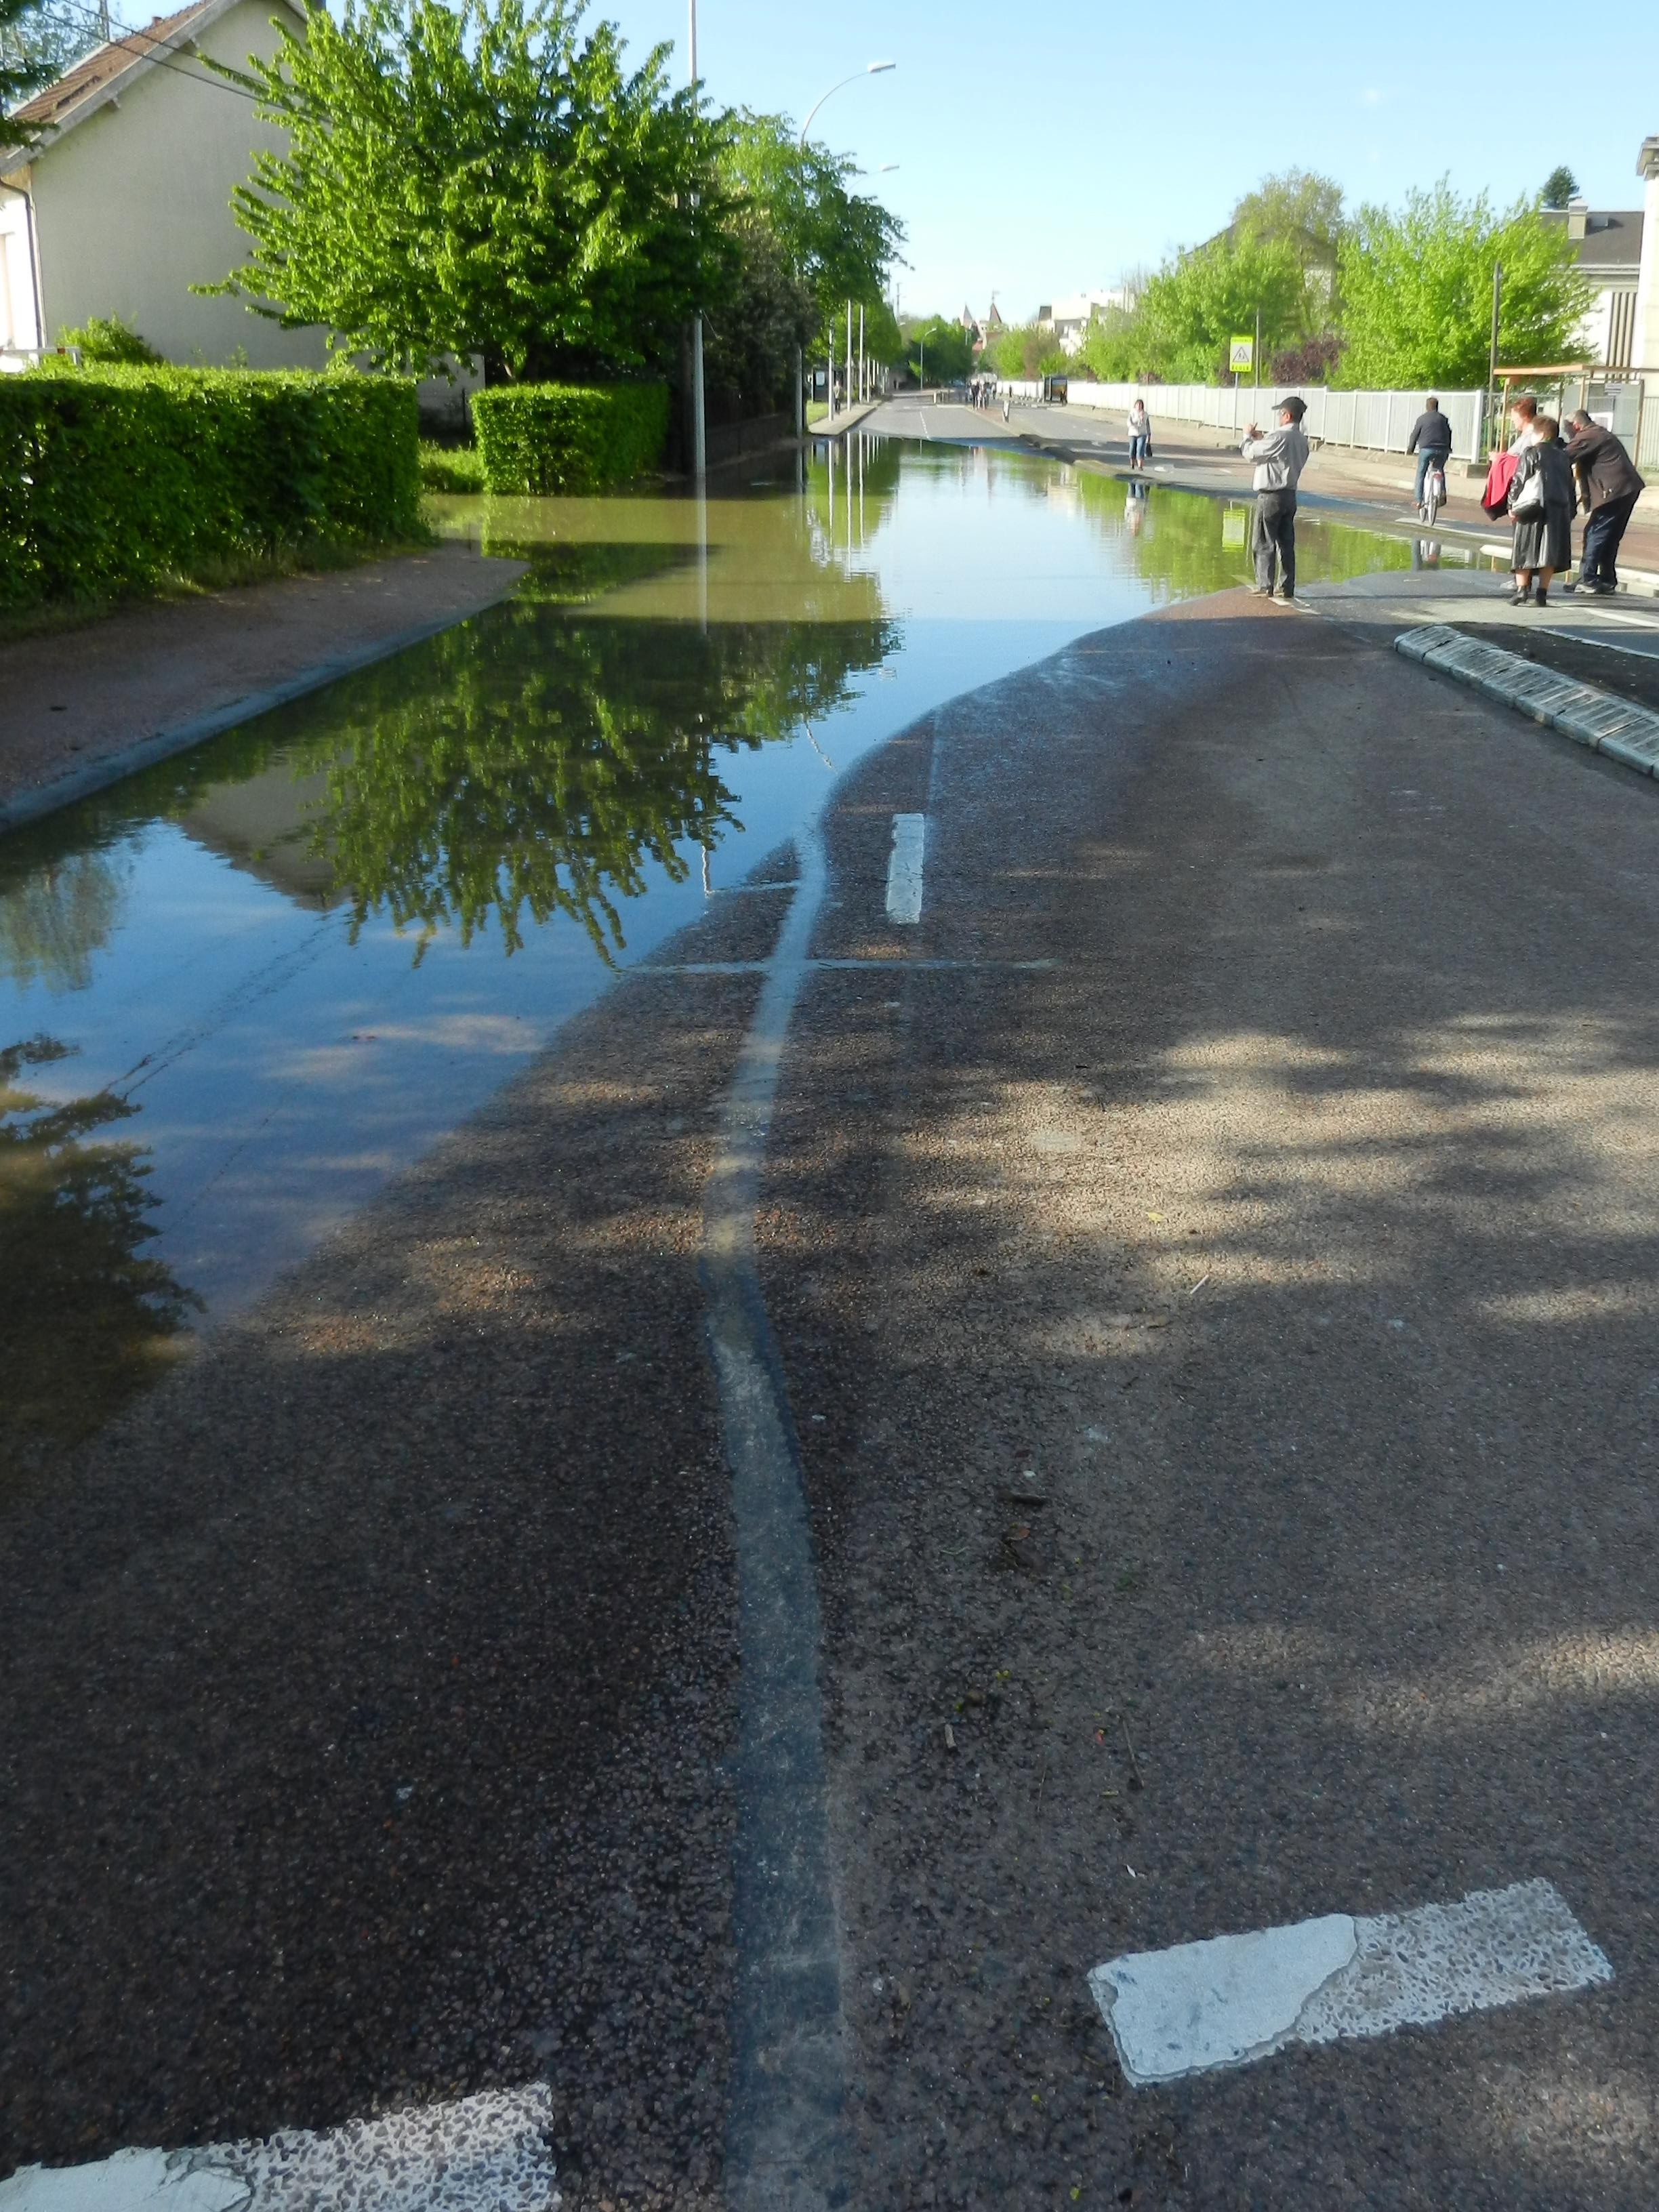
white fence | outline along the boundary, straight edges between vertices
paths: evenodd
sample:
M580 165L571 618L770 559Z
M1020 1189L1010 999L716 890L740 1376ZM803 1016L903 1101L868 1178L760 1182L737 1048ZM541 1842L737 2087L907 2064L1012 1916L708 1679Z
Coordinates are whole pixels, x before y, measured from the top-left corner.
M1278 386L1220 388L1203 386L1095 384L1068 378L1068 404L1125 414L1137 395L1145 400L1156 432L1159 422L1191 423L1242 434L1252 422L1264 426L1273 421L1273 405L1294 391L1304 400L1308 410L1302 427L1310 437L1330 445L1383 452L1404 453L1408 434L1429 394L1422 392L1332 391L1325 388ZM1476 392L1437 392L1440 408L1451 424L1455 453L1472 461L1480 460L1485 393ZM1001 382L998 389L1017 398L1040 398L1043 387L1036 382Z

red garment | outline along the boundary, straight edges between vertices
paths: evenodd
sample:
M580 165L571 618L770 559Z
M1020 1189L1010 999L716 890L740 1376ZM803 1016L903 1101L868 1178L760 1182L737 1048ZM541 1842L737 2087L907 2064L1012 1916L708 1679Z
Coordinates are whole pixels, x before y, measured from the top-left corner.
M1492 519L1497 520L1506 514L1509 489L1519 465L1517 455L1504 450L1493 456L1482 499L1483 508Z

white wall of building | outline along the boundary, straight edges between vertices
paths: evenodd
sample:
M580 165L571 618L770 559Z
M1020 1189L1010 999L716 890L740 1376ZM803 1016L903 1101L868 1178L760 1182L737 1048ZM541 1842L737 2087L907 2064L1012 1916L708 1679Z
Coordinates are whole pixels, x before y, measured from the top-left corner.
M250 172L254 149L281 149L281 135L260 121L250 100L197 72L181 53L177 66L151 67L117 88L117 98L36 151L31 173L46 343L93 316L119 316L170 362L222 367L240 357L252 368L321 368L325 357L321 331L286 331L233 299L194 296L191 283L219 281L246 255L249 243L230 212L230 191ZM270 0L243 0L198 33L203 52L240 67L252 52L269 58L280 44Z

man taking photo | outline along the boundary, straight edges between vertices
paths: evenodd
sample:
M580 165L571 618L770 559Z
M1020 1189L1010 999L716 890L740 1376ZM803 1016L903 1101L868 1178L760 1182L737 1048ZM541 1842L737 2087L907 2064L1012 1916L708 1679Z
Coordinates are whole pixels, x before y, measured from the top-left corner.
M1273 597L1276 562L1283 573L1278 597L1286 604L1295 598L1295 523L1297 486L1310 454L1309 443L1299 425L1306 411L1303 399L1292 394L1278 405L1278 426L1264 434L1251 423L1241 448L1243 458L1254 464L1253 486L1255 495L1253 544L1255 565L1255 596Z

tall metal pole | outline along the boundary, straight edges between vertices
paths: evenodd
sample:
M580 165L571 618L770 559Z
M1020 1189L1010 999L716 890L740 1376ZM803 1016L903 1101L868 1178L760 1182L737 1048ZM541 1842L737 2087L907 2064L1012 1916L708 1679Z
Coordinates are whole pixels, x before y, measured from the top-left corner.
M795 374L794 378L795 393L794 419L795 434L798 440L805 436L805 403L804 383L805 368L802 348L797 347L795 353Z
M829 330L826 380L826 423L833 423L835 411L834 401L835 338L832 317Z
M854 395L853 356L853 335L852 303L849 297L846 304L847 321L846 344L846 386L849 407L853 404Z
M702 318L700 311L693 315L691 338L691 362L694 477L701 483L706 474L706 422L703 357L703 336ZM698 80L696 0L689 0L689 43L690 82L695 94Z
M1492 317L1489 357L1488 404L1489 411L1492 411L1492 398L1498 381L1497 374L1499 344L1499 323L1503 274L1501 260L1494 263ZM1494 419L1490 434L1492 446L1495 448L1501 441L1502 420Z
M867 368L865 345L865 308L861 302L859 310L859 335L860 393L861 404L867 398L866 382Z

